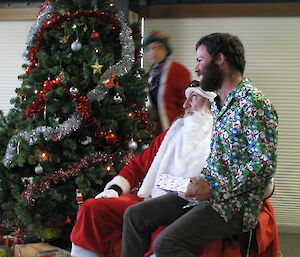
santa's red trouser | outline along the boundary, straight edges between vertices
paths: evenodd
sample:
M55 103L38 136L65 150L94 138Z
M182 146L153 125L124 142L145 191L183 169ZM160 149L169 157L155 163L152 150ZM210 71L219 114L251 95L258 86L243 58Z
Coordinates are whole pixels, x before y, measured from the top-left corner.
M125 195L118 198L109 198L89 199L83 203L78 212L76 223L71 234L71 241L76 245L85 249L97 252L102 257L120 257L123 219L123 215L127 207L141 201L136 195ZM259 216L259 222L255 230L255 234L257 243L257 250L250 252L250 256L261 257L278 257L279 245L277 228L273 208L267 199L265 200L262 210ZM241 257L239 243L233 238L229 238L222 240L217 240L204 247L198 257ZM152 236L153 238L164 228L159 228ZM150 256L153 252L151 246L146 256Z

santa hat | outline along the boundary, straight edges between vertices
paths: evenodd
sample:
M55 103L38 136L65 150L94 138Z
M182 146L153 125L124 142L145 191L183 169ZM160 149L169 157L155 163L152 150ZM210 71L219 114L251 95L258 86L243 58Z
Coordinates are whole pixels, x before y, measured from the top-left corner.
M188 97L188 95L192 92L194 92L206 98L211 102L213 102L215 97L217 96L217 94L213 92L209 91L204 91L200 86L200 85L199 81L195 80L191 82L185 91L185 96Z
M145 47L151 43L155 42L159 42L164 45L168 53L167 56L171 55L172 51L171 44L170 46L169 40L169 36L166 34L160 31L153 31L149 33L144 40L143 45L143 47Z

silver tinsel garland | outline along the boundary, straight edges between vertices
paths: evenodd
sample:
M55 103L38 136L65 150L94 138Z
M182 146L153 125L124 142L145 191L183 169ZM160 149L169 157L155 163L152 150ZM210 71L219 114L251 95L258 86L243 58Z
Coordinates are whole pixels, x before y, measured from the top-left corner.
M51 18L50 14L54 12L56 9L55 5L53 3L49 2L39 14L34 24L31 28L27 36L26 48L23 54L23 58L27 61L29 61L29 49L34 46L34 38L37 33L40 29L43 24L50 18Z
M39 135L40 136L41 134L46 141L60 141L67 135L73 131L76 131L80 126L82 119L78 113L74 112L70 118L55 128L43 126L38 127L32 131L19 133L11 138L7 146L6 152L3 160L3 164L8 167L16 166L12 162L13 157L17 154L17 146L20 140L23 139L31 145L37 144ZM134 61L134 52L135 48L131 30L126 21L124 14L120 10L116 16L119 20L121 24L121 29L119 34L122 51L121 60L106 70L102 76L101 76L96 88L87 93L87 97L91 102L95 100L99 101L103 100L109 89L105 87L104 81L109 78L111 72L115 73L118 76L124 76L131 68ZM28 39L29 45L32 46L32 40L34 35L49 16L50 12L54 10L52 4L41 13L35 25L31 30Z

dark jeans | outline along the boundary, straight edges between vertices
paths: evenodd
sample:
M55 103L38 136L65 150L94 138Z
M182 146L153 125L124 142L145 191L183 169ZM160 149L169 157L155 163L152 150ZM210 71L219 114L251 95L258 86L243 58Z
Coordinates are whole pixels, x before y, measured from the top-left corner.
M182 208L188 202L174 194L170 193L163 196L148 200L142 202L131 206L127 209L124 215L124 219L121 257L143 257L149 248L151 240L151 233L155 231L160 225L169 225L157 237L154 242L154 251L157 257L195 257L200 248L215 240L222 239L231 235L237 234L242 232L243 220L243 210L238 213L227 223L208 205L204 202L190 208Z

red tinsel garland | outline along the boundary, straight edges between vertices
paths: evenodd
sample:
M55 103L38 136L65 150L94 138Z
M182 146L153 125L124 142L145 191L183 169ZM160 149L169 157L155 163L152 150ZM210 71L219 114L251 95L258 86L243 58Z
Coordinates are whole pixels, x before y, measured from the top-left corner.
M59 75L56 79L52 80L46 80L43 85L43 89L39 94L37 100L36 100L30 105L26 108L25 112L25 116L30 119L33 118L34 115L37 114L41 113L42 111L45 107L47 102L45 98L43 96L47 93L56 88L61 81L61 77Z
M37 41L35 45L30 49L29 54L29 58L30 64L26 69L26 74L29 74L32 68L34 68L38 67L38 61L36 56L39 50L39 49L43 44L43 36L44 32L46 32L48 28L52 27L56 27L58 29L62 29L61 25L60 24L64 21L72 21L76 19L78 19L83 16L88 17L96 17L98 18L100 23L103 24L110 24L112 25L112 29L119 29L120 27L120 22L116 17L112 16L105 12L99 11L86 10L84 11L78 11L74 13L69 13L62 16L57 16L56 14L52 14L52 19L47 21L46 23L42 25L40 29L37 33Z
M28 184L25 191L21 195L22 198L26 200L29 205L34 205L35 201L31 194L38 193L42 193L46 191L51 188L51 185L56 184L62 181L64 182L70 178L78 176L81 169L88 168L90 164L109 163L113 163L113 159L116 154L113 154L98 152L84 156L80 161L68 166L67 170L60 169L51 173L48 173L36 183L32 184ZM128 151L130 152L123 156L123 162L127 163L127 162L136 155L132 151ZM123 153L119 152L118 154L120 155Z
M102 131L100 127L97 124L96 120L93 118L92 113L92 108L91 104L86 96L78 95L80 94L76 94L71 97L75 100L76 104L76 110L82 118L83 118L85 127L86 127L90 134L90 136L97 139L99 143L102 141L106 133Z

